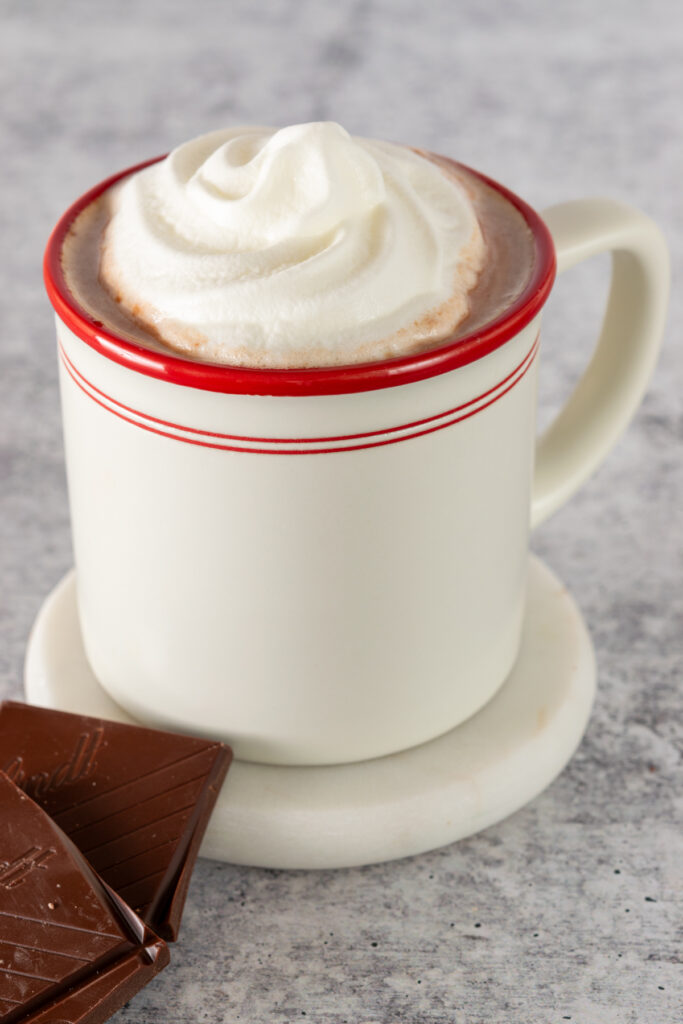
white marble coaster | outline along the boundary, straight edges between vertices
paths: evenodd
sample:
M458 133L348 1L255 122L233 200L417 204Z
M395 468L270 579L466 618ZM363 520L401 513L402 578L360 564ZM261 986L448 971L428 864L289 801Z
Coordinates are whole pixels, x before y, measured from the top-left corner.
M201 851L203 856L235 863L275 868L329 868L361 865L420 853L471 835L506 817L539 794L559 773L577 748L588 721L595 688L595 664L591 641L577 607L566 589L537 558L530 558L527 608L521 651L515 667L497 695L473 718L437 739L398 754L349 765L296 768L234 762L216 806ZM25 670L26 697L30 703L128 722L133 720L106 694L92 673L84 653L76 609L75 575L72 571L48 596L38 615L29 642Z

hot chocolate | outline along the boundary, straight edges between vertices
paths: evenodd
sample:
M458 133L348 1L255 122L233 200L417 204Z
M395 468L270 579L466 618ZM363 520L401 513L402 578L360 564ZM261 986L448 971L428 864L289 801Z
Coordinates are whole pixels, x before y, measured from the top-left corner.
M69 287L82 306L115 333L153 347L171 348L191 358L230 365L280 368L332 366L368 362L414 353L465 335L491 322L511 305L528 283L535 256L530 228L515 207L478 176L444 158L390 143L350 137L339 125L326 122L275 129L252 127L215 132L182 145L166 158L124 179L79 214L64 242L62 262Z

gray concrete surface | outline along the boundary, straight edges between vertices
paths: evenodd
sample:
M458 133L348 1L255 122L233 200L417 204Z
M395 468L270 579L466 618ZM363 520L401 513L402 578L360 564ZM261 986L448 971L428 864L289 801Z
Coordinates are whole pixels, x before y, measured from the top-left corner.
M51 315L41 286L40 260L48 231L66 204L96 180L205 130L233 123L336 119L353 132L421 144L461 159L506 182L537 207L578 195L612 195L640 205L662 225L673 247L675 284L666 345L647 399L626 436L582 493L534 535L533 546L570 587L588 619L599 662L599 697L585 741L565 773L532 805L482 835L434 853L394 864L336 873L285 873L200 862L190 891L182 939L173 949L173 965L115 1018L121 1022L215 1022L347 1024L503 1024L667 1024L681 1019L680 691L683 608L681 299L683 130L681 125L683 10L677 0L453 2L274 0L116 2L0 0L0 695L19 697L26 638L41 600L72 562ZM608 266L601 260L573 271L559 282L545 315L540 418L546 423L587 360L604 300Z

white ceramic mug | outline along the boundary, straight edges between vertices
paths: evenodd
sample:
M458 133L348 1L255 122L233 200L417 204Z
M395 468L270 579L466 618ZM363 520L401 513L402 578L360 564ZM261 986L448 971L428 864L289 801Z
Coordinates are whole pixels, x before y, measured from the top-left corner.
M123 341L88 316L68 292L59 263L64 235L77 213L123 174L96 187L67 211L49 241L45 264L48 293L57 314L64 427L81 627L88 659L101 684L120 705L144 723L226 738L241 759L282 764L328 764L376 757L421 743L450 729L477 711L501 686L517 655L524 607L529 526L561 505L602 459L634 413L654 364L663 328L669 280L667 249L658 228L640 212L612 200L578 200L545 211L545 220L501 186L493 184L523 213L534 235L536 256L530 284L503 316L471 336L419 355L338 369L271 371L217 367ZM590 365L561 414L535 446L536 378L541 311L558 270L604 250L613 251L613 281L602 332Z

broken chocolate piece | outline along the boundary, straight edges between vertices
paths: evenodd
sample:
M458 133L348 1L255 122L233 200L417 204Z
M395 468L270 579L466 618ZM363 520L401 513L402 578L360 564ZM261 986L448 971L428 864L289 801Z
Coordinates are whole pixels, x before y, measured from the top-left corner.
M167 941L176 939L191 874L202 838L233 753L222 743L5 701L0 707L0 768L57 822L104 880L121 896L152 929Z
M0 819L4 825L0 834L0 1024L102 1024L169 963L168 949L109 887L102 883L83 856L45 812L0 771Z

